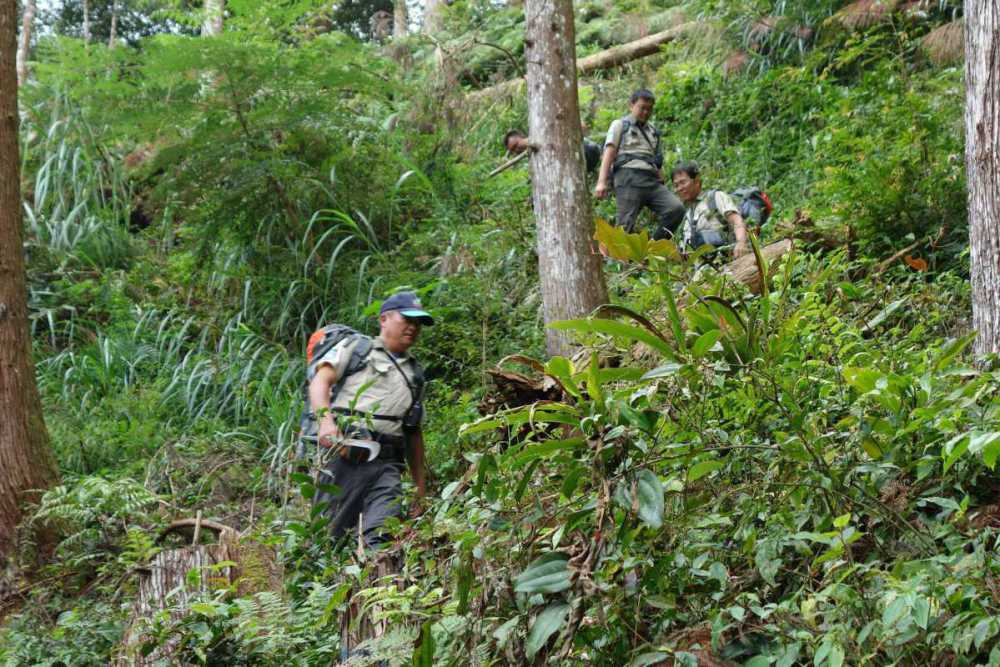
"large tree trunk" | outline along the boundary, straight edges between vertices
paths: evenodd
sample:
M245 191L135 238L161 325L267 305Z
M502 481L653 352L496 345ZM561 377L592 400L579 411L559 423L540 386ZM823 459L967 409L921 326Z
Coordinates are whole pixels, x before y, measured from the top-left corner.
M661 46L678 38L697 23L689 22L626 44L613 47L576 61L577 72L581 76L603 69L609 69L658 52ZM468 96L469 101L475 101L482 98L490 98L505 94L514 94L525 79L517 78L483 89L471 92Z
M45 489L57 481L58 475L44 422L31 354L22 235L18 137L17 82L15 71L16 31L16 3L11 0L0 3L0 416L0 550L0 554L9 552L20 517L21 505L35 490Z
M965 0L966 86L966 162L968 189L973 325L977 333L974 350L977 357L1000 352L1000 84L1000 9L995 0Z
M27 64L34 18L36 13L36 4L35 0L25 0L23 14L22 26L17 53L17 73L18 87L22 86L26 83L28 74L28 66Z
M439 32L443 29L443 11L446 4L445 0L425 0L423 16L423 20L422 33L429 35L433 35Z
M575 58L575 33L572 0L527 0L525 7L526 18L525 59L527 66L529 135L537 149L530 160L533 190L533 203L537 224L537 246L545 322L584 316L608 300L600 255L594 252L592 240L594 229L590 198L585 180ZM572 350L568 333L549 329L547 333L547 350L550 355L566 355Z
M223 32L224 10L225 0L204 0L204 18L201 30L201 36L212 36L219 35Z
M404 38L408 33L408 12L406 0L394 0L393 28L393 39L399 39Z

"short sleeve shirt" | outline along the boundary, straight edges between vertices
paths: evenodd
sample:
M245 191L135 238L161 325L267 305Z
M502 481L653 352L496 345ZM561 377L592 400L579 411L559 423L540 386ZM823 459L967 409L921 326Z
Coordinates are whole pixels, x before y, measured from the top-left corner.
M617 119L611 124L606 137L605 146L612 145L617 147L619 153L646 155L653 159L656 155L657 133L653 125L648 122L642 125L630 114L626 118L630 121L628 131L623 135L624 119ZM625 169L631 169L646 170L654 173L658 170L648 162L638 159L634 159L621 166Z
M390 436L403 436L403 431L400 419L379 419L378 415L402 418L409 409L414 400L411 386L416 390L415 378L417 363L410 355L395 356L395 363L380 337L376 337L364 367L347 377L341 389L331 404L331 408L348 409L369 415L375 431ZM345 340L331 349L315 362L314 368L329 364L340 378L347 366L356 341Z
M722 191L717 190L713 191L703 191L693 203L686 206L686 210L683 222L683 244L690 247L694 230L702 233L707 232L713 232L718 234L729 242L731 241L730 229L726 216L739 210L731 196ZM716 210L712 212L709 197L714 197Z

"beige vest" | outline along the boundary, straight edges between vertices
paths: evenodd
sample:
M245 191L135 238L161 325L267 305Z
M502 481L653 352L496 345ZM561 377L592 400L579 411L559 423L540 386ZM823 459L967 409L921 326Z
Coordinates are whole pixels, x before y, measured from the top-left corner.
M395 361L406 376L406 381L393 363L381 339L376 336L364 367L347 377L344 384L332 403L331 408L349 409L371 415L383 415L401 418L407 413L414 399L407 381L417 389L414 381L416 361L409 355L397 357ZM346 341L330 350L315 364L316 368L324 364L332 366L339 379L346 367L356 342L348 344ZM372 418L368 427L380 433L392 436L403 436L401 421Z
M612 145L618 147L618 154L627 153L645 155L655 159L656 154L656 132L654 126L648 121L641 129L633 117L629 116L630 122L628 130L622 137L623 129L623 119L616 119L610 127L606 139L605 146ZM650 170L655 172L657 168L645 161L636 159L623 164L621 168Z

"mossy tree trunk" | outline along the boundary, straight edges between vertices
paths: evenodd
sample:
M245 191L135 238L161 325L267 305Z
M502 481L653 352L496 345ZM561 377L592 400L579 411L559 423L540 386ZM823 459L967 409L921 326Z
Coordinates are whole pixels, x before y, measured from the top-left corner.
M527 18L525 46L529 136L534 148L530 163L537 231L537 250L545 322L585 316L608 300L600 255L595 252L592 240L594 228L590 195L586 184L577 85L574 18L571 0L525 0L525 14ZM570 337L564 332L547 329L547 350L550 355L566 355L571 352Z
M1000 352L1000 9L995 0L967 0L965 4L966 76L966 163L968 188L973 324L977 334L974 350L977 357Z
M10 551L23 504L34 491L47 488L57 481L58 475L44 422L31 354L22 234L18 136L17 83L15 68L17 4L11 0L0 3L0 416L0 555Z

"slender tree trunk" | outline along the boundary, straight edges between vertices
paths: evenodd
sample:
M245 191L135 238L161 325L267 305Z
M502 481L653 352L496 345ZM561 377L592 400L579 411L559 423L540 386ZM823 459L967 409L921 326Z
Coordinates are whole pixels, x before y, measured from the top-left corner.
M966 98L965 124L966 128L966 165L969 195L968 199L973 313L973 325L977 333L974 350L977 357L1000 352L1000 9L995 0L965 0Z
M89 11L89 4L88 0L82 0L83 24L83 38L85 43L90 43L91 37Z
M225 0L204 0L204 19L201 31L201 36L212 36L221 34L223 30L224 12Z
M36 13L36 0L25 0L24 5L22 25L19 43L17 53L17 73L18 87L22 86L26 83L28 74L28 66L27 64L34 18Z
M20 180L19 176L17 86L15 67L16 35L16 2L10 0L0 3L0 416L0 553L9 553L21 514L21 506L34 490L44 489L56 482L58 475L43 418L32 358L29 332L22 234Z
M408 33L408 12L406 0L394 0L393 30L393 39L399 39L404 38Z
M527 18L525 44L529 136L537 149L531 159L534 211L537 222L537 246L545 322L584 316L607 301L601 258L594 250L592 240L594 229L591 204L585 176L578 97L575 52L575 33L572 0L525 0L525 13ZM567 333L549 329L547 333L547 350L550 355L566 354L572 349Z
M114 49L117 41L117 28L118 8L118 4L117 0L112 1L112 10L108 44L108 49Z
M443 12L445 5L445 0L425 0L423 16L423 20L422 33L432 35L440 32L443 28Z

